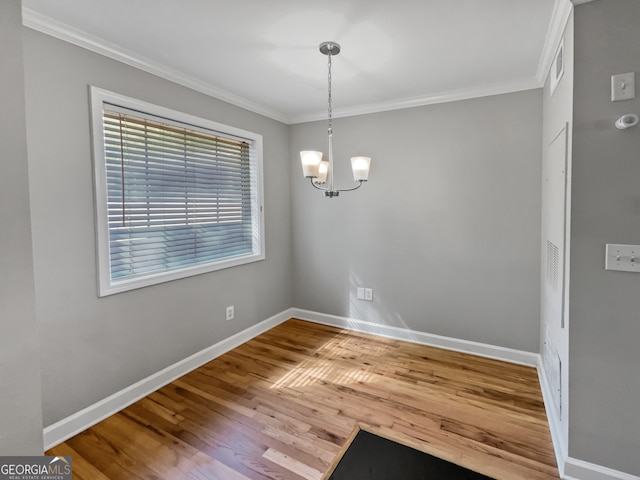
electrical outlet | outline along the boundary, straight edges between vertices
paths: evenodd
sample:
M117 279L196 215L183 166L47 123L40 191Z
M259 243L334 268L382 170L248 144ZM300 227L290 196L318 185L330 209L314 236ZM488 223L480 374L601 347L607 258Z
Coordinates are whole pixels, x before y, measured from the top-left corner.
M234 307L233 305L231 306L226 307L226 321L229 321L234 319Z
M373 289L369 288L358 287L357 290L357 299L362 300L369 301L373 301Z

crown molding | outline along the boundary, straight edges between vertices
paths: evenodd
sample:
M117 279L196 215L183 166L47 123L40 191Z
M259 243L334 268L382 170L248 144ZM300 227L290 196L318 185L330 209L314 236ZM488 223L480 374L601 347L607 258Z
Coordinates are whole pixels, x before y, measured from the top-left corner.
M202 93L255 113L265 116L284 123L289 123L289 117L283 113L254 102L175 70L138 54L106 41L102 39L41 14L29 8L23 7L22 14L24 26L102 55Z
M535 79L495 84L438 93L433 95L423 96L378 103L361 105L333 110L332 114L334 118L346 117L423 106L489 96L517 92L539 88L543 86ZM326 111L311 114L291 115L290 124L304 123L326 119Z
M244 109L287 124L294 124L322 120L326 117L325 112L309 113L288 115L282 112L252 101L173 69L131 51L41 14L24 6L22 12L24 26L94 52L215 98ZM572 8L571 0L556 0L542 55L540 59L535 78L528 80L481 86L453 91L446 91L430 95L362 105L333 110L333 116L337 118L367 114L455 101L527 90L543 87L546 77ZM591 0L572 0L576 3L584 3Z
M536 79L540 86L544 86L547 77L552 64L557 49L563 37L566 26L573 7L571 0L556 0L554 6L550 23L545 37L545 41L538 65Z

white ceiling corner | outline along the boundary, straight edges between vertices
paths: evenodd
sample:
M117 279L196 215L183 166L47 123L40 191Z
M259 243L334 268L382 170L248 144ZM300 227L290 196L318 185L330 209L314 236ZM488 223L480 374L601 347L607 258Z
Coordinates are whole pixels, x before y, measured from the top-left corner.
M43 15L31 9L23 7L23 24L28 27L64 41L97 53L184 86L248 110L285 123L289 120L287 116L281 112L251 101L215 86L207 82L190 76L147 58L134 51L128 50L99 38L95 37L90 34Z
M23 0L23 22L26 26L238 106L285 123L296 123L326 118L326 58L316 50L319 42L329 40L338 41L344 49L334 60L334 116L347 116L538 88L543 85L572 6L569 0L450 0L375 2L364 0L327 0L320 4L303 0L245 0L236 3L219 0L139 0L134 3L123 0ZM118 14L126 7L127 15Z

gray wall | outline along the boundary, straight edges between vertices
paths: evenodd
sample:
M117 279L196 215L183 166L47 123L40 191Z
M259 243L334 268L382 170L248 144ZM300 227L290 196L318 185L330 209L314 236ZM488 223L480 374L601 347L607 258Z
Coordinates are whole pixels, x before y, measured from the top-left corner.
M570 341L570 417L569 452L570 456L640 476L640 384L638 373L640 365L640 316L638 305L640 294L640 274L604 271L605 243L640 244L640 127L619 132L612 124L622 113L640 113L640 88L636 87L636 100L611 103L610 98L610 74L640 70L640 3L636 0L601 0L575 7L575 56L572 219L570 308L571 312Z
M2 110L0 117L0 359L0 455L40 455L43 449L40 379L40 371L36 322L29 201L27 153L23 75L22 34L19 0L3 0L0 5L0 103ZM64 345L51 346L62 350Z
M127 386L231 335L290 307L292 303L291 286L288 126L214 99L99 55L25 28L24 37L27 117L36 300L36 310L41 336L43 406L44 424L49 425ZM115 92L264 135L264 170L266 233L266 260L260 262L101 298L97 298L92 171L89 123L88 85L95 85ZM235 320L227 324L223 319L226 305L235 305Z
M326 122L314 122L292 126L291 151L294 303L295 307L528 351L538 352L539 310L540 174L542 113L541 90L529 91L334 120L334 147L338 184L351 185L349 157L362 154L373 157L369 182L360 191L342 194L336 199L325 198L302 178L298 150L306 149L326 150ZM357 286L374 288L374 303L355 298Z

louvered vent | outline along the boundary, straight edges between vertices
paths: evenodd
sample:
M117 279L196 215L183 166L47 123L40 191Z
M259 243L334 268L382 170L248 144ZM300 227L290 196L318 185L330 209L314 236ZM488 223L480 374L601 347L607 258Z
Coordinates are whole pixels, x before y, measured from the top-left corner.
M547 249L546 274L547 282L550 287L554 292L558 292L559 286L559 247L547 239Z

